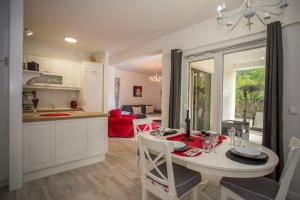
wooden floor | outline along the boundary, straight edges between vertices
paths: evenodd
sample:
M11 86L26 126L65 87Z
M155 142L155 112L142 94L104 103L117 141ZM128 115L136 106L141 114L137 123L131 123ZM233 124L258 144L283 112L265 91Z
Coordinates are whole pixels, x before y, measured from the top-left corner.
M136 164L136 151L135 142L130 139L125 139L113 138L109 140L109 152L105 161L85 167L80 168L51 176L30 182L24 184L23 188L17 191L12 192L8 192L6 188L0 189L0 200L141 200L141 189L140 182L137 178L135 170ZM208 193L215 194L214 188L208 188ZM149 200L156 200L158 199L151 194ZM189 199L188 195L185 199Z

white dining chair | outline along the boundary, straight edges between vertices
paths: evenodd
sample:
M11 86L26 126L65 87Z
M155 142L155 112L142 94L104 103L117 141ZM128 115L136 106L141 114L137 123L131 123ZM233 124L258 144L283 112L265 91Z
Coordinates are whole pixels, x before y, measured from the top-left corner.
M137 135L138 145L140 153L142 174L141 178L142 188L142 200L148 200L148 193L150 192L154 194L163 200L176 200L181 198L190 192L193 192L193 199L196 200L197 199L198 189L197 187L200 182L201 184L201 174L182 166L172 162L171 157L171 152L173 152L174 148L172 144L163 140L159 140L154 138L152 139L143 135ZM150 150L154 150L158 152L158 154L154 159L150 155ZM162 157L166 161L162 164L158 164L158 162ZM146 166L146 160L151 164Z
M150 134L151 131L153 131L152 128L152 124L153 120L149 118L144 118L140 119L134 119L133 122L134 131L135 139L136 139L138 134ZM137 146L137 152L136 163L137 161L136 172L137 176L141 175L140 174L140 160L139 158L140 154ZM151 158L152 157L155 157L155 154L150 153ZM161 159L160 162L162 161Z
M136 138L138 133L150 133L152 130L153 132L152 127L152 122L154 121L149 118L143 118L141 119L134 119L133 121L134 133L134 137ZM141 126L144 126L142 129Z
M224 177L221 181L221 200L227 200L228 198L238 200L282 200L286 199L287 193L300 156L300 140L294 137L290 141L289 145L290 149L283 171L280 178L279 183L273 180L265 177L251 178L230 178Z

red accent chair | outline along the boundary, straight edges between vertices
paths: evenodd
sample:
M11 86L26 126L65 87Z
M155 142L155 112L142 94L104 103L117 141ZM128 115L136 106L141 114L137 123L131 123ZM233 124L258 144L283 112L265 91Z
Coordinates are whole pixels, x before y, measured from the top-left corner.
M122 115L120 109L113 109L115 110L111 110L108 119L108 136L111 137L120 137L129 138L134 137L134 130L133 123L133 119L137 119L135 115ZM155 130L157 127L157 123L153 121L152 125L152 129ZM141 130L142 129L145 127L141 126Z
M115 109L110 111L110 114L108 118L108 136L111 137L125 137L127 138L134 137L133 120L137 117L134 115L121 115L121 110L119 109Z

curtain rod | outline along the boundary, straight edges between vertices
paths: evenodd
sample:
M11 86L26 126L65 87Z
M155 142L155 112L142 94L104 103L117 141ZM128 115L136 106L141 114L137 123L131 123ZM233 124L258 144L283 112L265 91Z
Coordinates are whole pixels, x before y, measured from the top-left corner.
M243 43L241 43L234 45L229 46L220 48L219 49L215 49L202 52L189 55L185 56L184 59L187 59L191 57L197 57L210 53L215 53L227 50L229 50L253 44L252 45L263 43L267 41L267 38L265 37L263 38L262 38L255 40ZM300 23L300 21L296 21L288 24L282 24L282 27L283 29L290 26L296 25ZM259 33L263 33L267 31L265 30L261 32ZM183 49L182 51L184 51Z
M189 55L184 57L186 59L190 58L191 57L197 57L207 54L215 53L225 51L234 49L244 47L251 45L260 44L265 43L267 39L266 37L263 38L254 40L247 42L241 43L234 45L224 47L216 49L206 51L199 53Z

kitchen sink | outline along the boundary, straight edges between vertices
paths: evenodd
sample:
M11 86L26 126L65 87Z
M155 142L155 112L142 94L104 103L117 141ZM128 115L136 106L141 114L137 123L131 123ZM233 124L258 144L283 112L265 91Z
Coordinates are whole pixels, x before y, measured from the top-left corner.
M49 117L64 116L69 116L72 114L68 113L47 113L45 114L40 114L40 116L45 117Z

